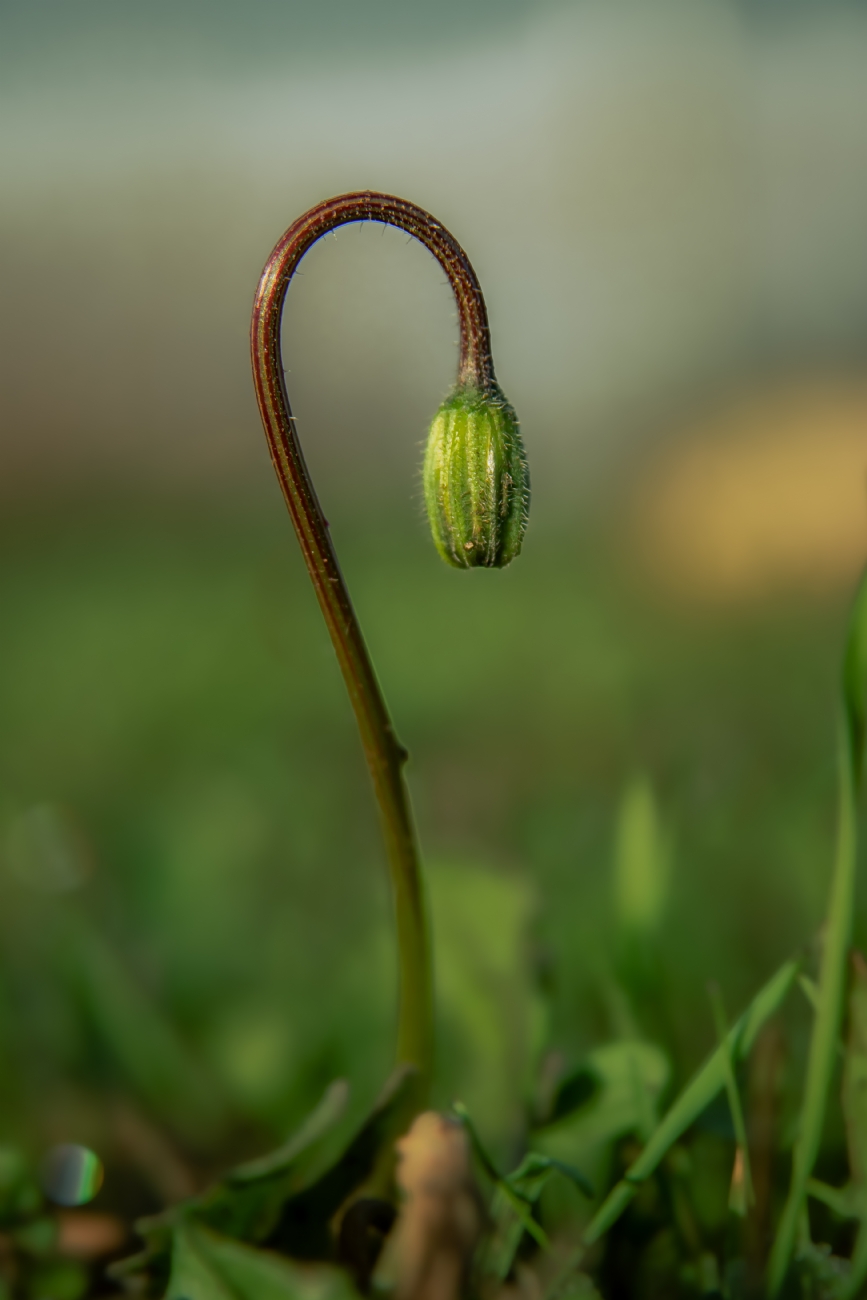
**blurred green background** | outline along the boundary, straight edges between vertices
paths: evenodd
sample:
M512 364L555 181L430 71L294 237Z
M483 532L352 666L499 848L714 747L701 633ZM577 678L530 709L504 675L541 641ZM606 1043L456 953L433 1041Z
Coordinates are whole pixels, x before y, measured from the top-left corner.
M440 1032L438 1103L461 1095L496 1151L514 1155L540 1088L599 1044L637 1031L663 1041L681 1078L715 1041L705 982L718 979L732 1014L785 956L812 937L824 909L833 820L835 681L849 591L867 552L867 250L867 13L860 4L510 3L63 3L3 5L0 254L4 274L0 459L0 1135L41 1151L50 1142L86 1142L105 1158L112 1205L178 1194L187 1165L201 1172L284 1138L333 1077L351 1079L354 1116L370 1103L389 1067L395 1012L390 904L372 799L345 692L272 474L252 395L246 339L253 287L271 247L293 217L327 194L363 187L398 192L432 210L465 245L488 295L499 378L522 418L535 491L524 555L506 573L447 572L425 534L418 467L426 425L453 376L456 325L447 287L426 253L389 229L350 227L311 251L288 298L283 345L301 436L400 735L413 755L409 772L435 912Z

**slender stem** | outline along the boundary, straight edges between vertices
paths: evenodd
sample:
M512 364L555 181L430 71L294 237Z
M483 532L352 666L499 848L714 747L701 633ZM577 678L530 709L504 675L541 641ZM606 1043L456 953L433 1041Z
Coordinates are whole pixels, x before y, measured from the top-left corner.
M391 224L413 235L431 251L446 273L457 301L460 329L458 383L483 388L494 382L487 314L478 280L462 248L444 227L422 209L397 197L362 191L324 201L296 220L277 244L264 269L255 298L251 331L252 360L257 398L273 462L352 703L379 807L395 901L400 979L397 1060L419 1068L418 1107L424 1106L433 1064L432 984L429 929L413 821L402 769L408 754L397 738L349 596L297 436L285 386L280 337L281 316L289 281L310 245L341 224L369 220Z
M726 1090L736 1141L735 1170L740 1164L740 1177L736 1180L734 1170L730 1188L729 1208L742 1217L755 1202L752 1183L749 1148L744 1117L735 1075L734 1063L728 1041L728 1025L720 987L716 982L710 982L708 990L714 1016L719 1044L724 1048L724 1059Z
M808 1054L806 1081L797 1137L794 1149L789 1191L770 1256L768 1270L768 1293L773 1298L780 1292L795 1246L806 1201L807 1184L819 1153L828 1095L835 1065L845 994L847 956L852 933L857 850L856 841L856 767L844 725L839 748L839 793L836 852L823 944L816 1011Z
M836 847L827 916L824 926L822 952L813 1027L809 1046L805 1086L793 1156L789 1191L769 1258L767 1288L770 1297L779 1295L805 1219L809 1241L809 1222L806 1216L806 1190L820 1149L826 1107L836 1060L846 989L846 966L854 919L857 857L857 798L863 772L867 713L867 570L861 577L849 619L842 671L842 713L838 750L838 806ZM862 1266L859 1242L858 1267Z

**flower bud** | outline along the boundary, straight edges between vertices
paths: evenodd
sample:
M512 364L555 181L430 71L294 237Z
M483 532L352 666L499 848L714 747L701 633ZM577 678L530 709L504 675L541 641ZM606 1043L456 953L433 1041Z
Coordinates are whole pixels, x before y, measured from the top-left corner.
M430 428L423 470L425 500L435 546L444 560L455 567L506 567L519 553L527 521L529 502L529 475L516 414L496 384L483 388L458 386L442 404Z

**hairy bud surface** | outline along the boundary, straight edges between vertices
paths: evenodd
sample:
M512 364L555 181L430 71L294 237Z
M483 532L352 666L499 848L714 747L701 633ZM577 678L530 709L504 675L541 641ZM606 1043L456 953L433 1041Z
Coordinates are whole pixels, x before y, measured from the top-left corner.
M444 561L458 568L505 567L519 554L529 512L529 474L516 414L496 384L483 388L458 386L442 404L430 427L423 472L426 506L435 544Z

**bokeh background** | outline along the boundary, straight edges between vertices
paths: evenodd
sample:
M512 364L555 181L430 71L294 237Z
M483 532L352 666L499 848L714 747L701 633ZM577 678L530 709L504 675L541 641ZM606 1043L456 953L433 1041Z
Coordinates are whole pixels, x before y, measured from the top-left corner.
M102 1196L137 1210L188 1189L212 1167L285 1138L331 1078L351 1079L351 1118L363 1113L388 1071L394 1024L394 948L377 821L347 700L268 461L249 378L247 334L252 292L269 251L290 220L322 197L360 187L397 192L432 210L465 245L487 292L499 377L522 419L535 493L524 555L507 573L449 573L426 537L418 472L425 427L454 374L456 323L447 285L425 251L391 229L348 227L312 250L290 292L283 330L289 385L306 452L402 739L428 868L437 939L440 1033L439 1102L461 1095L496 1151L515 1152L538 1094L596 1044L637 1032L663 1042L678 1078L715 1040L705 982L718 979L731 1012L820 924L832 850L836 684L846 607L867 543L867 7L833 2L650 2L183 0L4 0L0 43L2 332L0 410L0 1134L39 1151L61 1140L90 1144L109 1168Z

